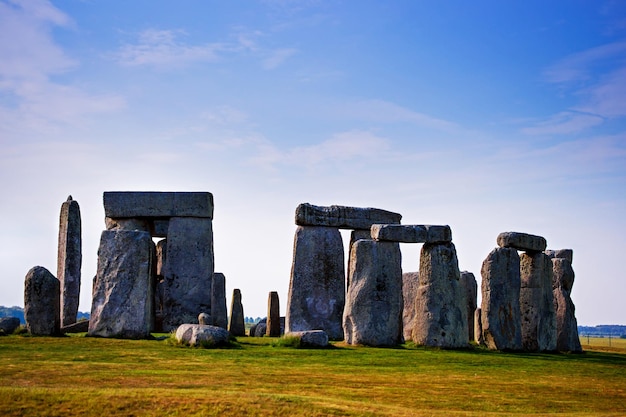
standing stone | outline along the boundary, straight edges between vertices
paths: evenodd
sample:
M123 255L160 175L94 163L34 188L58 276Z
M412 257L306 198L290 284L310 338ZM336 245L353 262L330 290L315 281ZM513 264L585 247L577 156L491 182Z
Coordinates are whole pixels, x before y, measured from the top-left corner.
M268 311L267 322L266 335L270 337L280 337L281 333L280 318L279 297L277 292L274 291L269 293L268 300Z
M211 297L211 309L212 325L226 329L227 329L228 325L227 306L225 288L225 277L223 273L214 273L213 275L211 289L212 296Z
M468 326L468 341L475 341L475 311L477 307L477 282L473 273L466 271L462 271L460 275L460 283L466 294Z
M522 337L522 346L525 351L554 351L556 347L556 318L554 306L552 287L552 262L548 256L542 252L525 252L520 257L520 276L521 280L520 299L520 306Z
M354 345L383 346L394 346L402 341L402 281L401 258L399 244L395 242L378 242L371 240L359 240L353 245L349 269L350 281L343 318L343 327L346 343Z
M24 313L27 329L32 335L43 336L50 336L59 335L60 331L60 285L59 280L50 273L46 268L39 266L34 266L27 274L25 278L24 301Z
M476 308L474 316L474 340L479 346L483 346L484 344L482 324L482 315L481 308Z
M416 309L415 308L415 302L417 294L417 290L419 285L419 272L408 272L402 274L403 307L403 336L405 341L412 340L412 333L415 322Z
M345 281L343 245L341 235L337 228L327 227L299 226L296 230L294 241L294 251L286 313L286 332L293 332L311 330L325 330L331 340L343 340L342 318L345 301Z
M468 330L467 303L465 293L459 282L460 274L455 247L453 243L425 243L422 248L420 258L419 284L416 299L416 317L412 335L414 343L421 345L449 348L460 348L468 346Z
M228 329L230 333L234 336L245 336L245 319L243 310L241 293L239 289L234 289L233 292L231 304L231 312L229 324Z
M200 311L211 311L211 285L214 266L212 220L208 218L174 217L170 219L167 240L167 259L165 266L163 288L163 331L175 330L181 323L193 323Z
M153 325L152 318L154 296L153 292L153 259L155 248L149 233L141 231L102 231L98 254L98 262L97 273L94 284L92 306L88 334L90 336L135 339L148 338Z
M577 321L575 315L575 307L571 297L571 292L573 285L575 275L571 263L570 258L556 258L552 259L553 267L553 287L554 306L556 314L557 332L557 350L577 353L582 352L582 348L578 334Z
M357 229L351 231L349 247L348 248L348 261L347 265L350 265L351 261L352 248L355 242L362 239L367 240L371 240L371 233L369 229L365 230ZM346 288L348 289L350 285L350 278L348 273L346 284Z
M517 250L513 248L495 248L483 262L481 270L482 280L481 287L482 297L481 308L482 336L487 347L493 350L522 350L520 307L520 260Z
M156 259L156 265L154 289L154 300L153 304L154 314L154 332L163 332L163 315L164 307L163 309L164 279L164 273L166 261L166 253L167 243L166 239L161 239L156 244L156 251L155 255Z
M60 323L62 327L75 323L78 311L81 280L81 265L82 261L81 242L81 222L80 209L78 203L69 196L66 202L62 203L60 214L58 242L57 275L60 285Z

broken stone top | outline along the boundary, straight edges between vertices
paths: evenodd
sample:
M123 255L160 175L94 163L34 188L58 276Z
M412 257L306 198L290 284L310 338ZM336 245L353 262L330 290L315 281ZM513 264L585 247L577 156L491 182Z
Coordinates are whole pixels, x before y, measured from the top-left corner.
M296 210L295 221L296 225L303 226L319 226L334 227L342 229L367 230L374 224L399 224L402 216L400 214L380 209L372 208L362 208L342 206L317 206L307 203L303 203L298 206Z
M545 250L547 245L546 239L540 236L517 232L503 232L498 235L497 240L498 247L508 248L512 248L523 251L540 252Z
M133 218L137 217L150 218L187 217L213 218L213 195L208 192L104 192L103 198L104 202L105 216L109 218Z
M553 250L548 249L544 251L546 252L545 253L550 259L560 258L567 259L571 264L573 261L573 250L571 249L563 249Z
M380 241L388 241L408 243L427 243L448 242L452 242L452 233L449 226L429 225L411 225L389 224L375 224L371 226L371 238Z

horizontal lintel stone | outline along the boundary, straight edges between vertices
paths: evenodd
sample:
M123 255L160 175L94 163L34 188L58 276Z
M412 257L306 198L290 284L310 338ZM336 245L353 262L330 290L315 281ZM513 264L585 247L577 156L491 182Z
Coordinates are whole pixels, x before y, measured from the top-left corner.
M103 198L106 217L113 218L158 218L181 217L213 218L213 195L208 192L104 192Z
M303 203L298 206L296 210L295 221L296 225L303 226L318 226L335 227L340 229L369 230L373 224L399 224L402 216L400 214L376 208L364 208L341 206L317 206L307 203Z
M571 249L562 249L554 250L546 249L545 251L546 255L552 259L557 258L561 258L569 260L570 264L573 260L573 250Z
M372 239L380 241L390 241L406 243L427 243L448 242L452 242L452 233L450 227L446 225L411 225L389 224L376 224L371 226L371 235Z
M546 239L544 237L518 232L503 232L498 235L497 240L498 247L509 248L513 248L519 250L525 251L540 252L545 250L547 245Z

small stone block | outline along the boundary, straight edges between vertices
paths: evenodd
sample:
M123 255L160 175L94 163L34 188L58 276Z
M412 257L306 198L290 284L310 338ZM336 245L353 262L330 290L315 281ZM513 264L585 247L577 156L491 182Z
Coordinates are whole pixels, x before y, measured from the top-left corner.
M517 232L503 232L498 235L497 240L498 247L509 248L514 248L523 251L540 252L545 250L547 245L546 239L540 236Z

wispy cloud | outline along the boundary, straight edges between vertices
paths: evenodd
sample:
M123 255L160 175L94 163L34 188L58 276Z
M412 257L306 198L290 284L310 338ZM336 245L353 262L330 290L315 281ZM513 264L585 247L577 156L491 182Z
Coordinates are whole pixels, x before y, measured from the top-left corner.
M621 41L599 46L570 55L560 60L545 70L544 75L547 81L553 83L563 83L576 82L586 80L593 78L592 70L599 70L601 66L608 62L616 60L623 61L623 58L626 53L626 41Z
M263 61L263 68L269 70L274 69L278 67L283 63L290 57L294 55L298 52L296 49L290 48L285 48L283 49L278 49L269 51L268 55Z
M570 111L565 111L541 120L534 122L532 126L529 126L522 129L523 134L536 135L567 134L576 133L588 128L602 124L605 119L594 114L582 113Z

